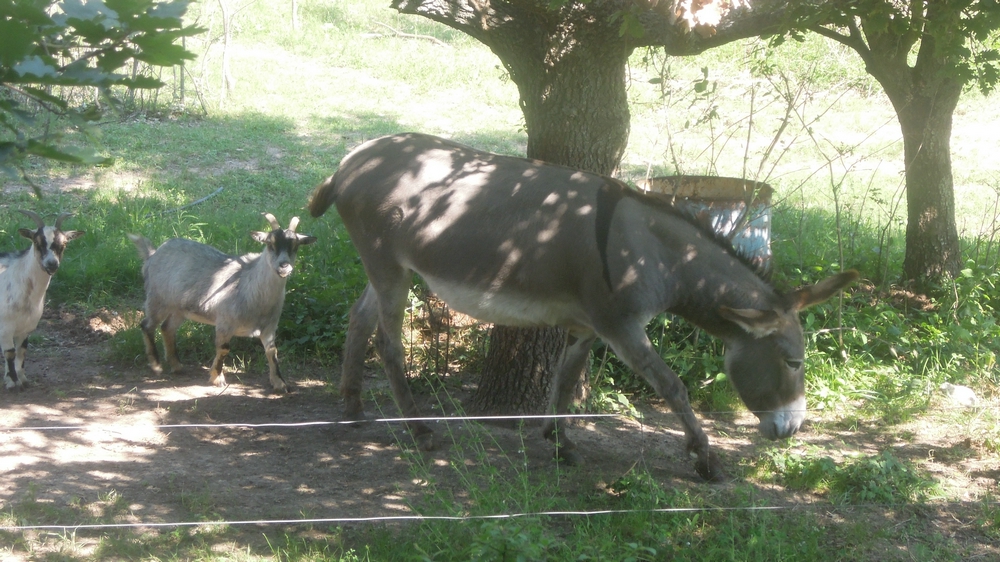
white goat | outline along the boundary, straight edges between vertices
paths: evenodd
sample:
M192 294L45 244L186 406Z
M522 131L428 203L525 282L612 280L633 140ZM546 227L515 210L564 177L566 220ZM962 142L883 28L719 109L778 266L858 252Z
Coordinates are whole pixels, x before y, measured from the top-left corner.
M210 382L219 386L226 385L223 362L230 349L229 342L233 336L256 337L262 342L269 367L270 381L275 391L290 391L290 386L279 373L275 335L283 304L287 277L291 274L298 247L316 242L316 237L294 233L300 219L292 217L288 229L282 229L273 215L264 213L272 228L270 233L252 232L250 237L266 246L264 252L236 256L228 255L212 247L189 240L176 238L167 241L154 251L149 240L139 235L129 234L144 262L143 271L146 292L145 317L141 323L146 351L151 369L158 374L163 372L155 342L155 329L159 325L163 334L165 354L172 373L182 368L176 349L176 331L186 319L216 326L216 355L210 371Z
M32 246L18 252L0 253L0 347L6 360L4 383L5 389L23 388L27 381L24 369L24 362L27 345L27 337L37 326L43 311L45 294L52 275L58 270L66 243L83 235L84 231L60 231L62 220L72 215L67 212L59 215L53 226L46 226L40 216L34 212L22 210L20 212L37 222L37 230L19 229L18 234L32 241Z

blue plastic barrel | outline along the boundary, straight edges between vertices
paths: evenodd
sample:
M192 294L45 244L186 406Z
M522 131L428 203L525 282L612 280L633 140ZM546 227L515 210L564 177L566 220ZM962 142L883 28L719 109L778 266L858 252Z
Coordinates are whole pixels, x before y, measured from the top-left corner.
M675 205L694 216L707 227L731 240L734 247L762 272L770 271L772 256L770 246L771 204L772 188L765 183L729 177L679 175L650 178L639 182L640 189L672 196Z

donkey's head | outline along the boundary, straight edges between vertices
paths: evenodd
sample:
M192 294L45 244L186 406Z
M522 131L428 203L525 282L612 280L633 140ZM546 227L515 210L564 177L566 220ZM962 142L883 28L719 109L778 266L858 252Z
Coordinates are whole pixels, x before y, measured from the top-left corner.
M69 213L63 213L58 216L53 226L46 226L42 218L35 212L24 210L19 211L36 222L37 230L22 228L18 230L20 235L32 241L33 250L40 266L49 276L53 275L59 268L63 252L68 242L84 235L85 231L61 231L61 221L73 215Z
M299 245L306 245L314 243L317 239L312 236L295 233L299 220L298 216L292 218L287 229L282 229L274 216L269 213L262 213L272 228L271 232L251 232L252 238L266 246L265 252L277 275L282 278L287 278L292 272Z
M720 315L742 328L738 336L726 339L725 367L743 402L760 420L759 430L769 439L787 438L797 431L805 418L806 407L804 377L805 346L803 332L798 315L799 310L826 300L858 278L858 272L851 270L828 278L814 285L802 287L782 297L780 306L771 310L720 308Z

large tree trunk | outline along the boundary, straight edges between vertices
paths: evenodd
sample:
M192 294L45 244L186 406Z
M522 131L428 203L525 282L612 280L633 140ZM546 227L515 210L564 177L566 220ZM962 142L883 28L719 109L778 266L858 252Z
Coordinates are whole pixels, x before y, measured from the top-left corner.
M904 278L923 282L957 275L961 267L960 245L955 218L954 193L950 154L950 139L952 128L952 117L961 92L961 84L955 84L950 88L940 88L929 95L925 92L915 92L908 102L896 108L902 131L904 144L907 209L906 244L903 266Z
M956 275L961 267L960 245L956 227L950 148L953 114L960 98L964 82L957 77L947 58L938 52L934 38L927 35L895 35L887 30L866 28L863 21L861 28L854 28L853 39L847 44L859 52L866 64L866 70L879 81L894 107L900 124L904 143L904 158L907 205L906 245L903 267L903 279L916 281L920 285ZM919 37L920 43L916 58L912 59L911 50ZM862 28L867 44L860 42Z
M579 10L571 7L561 11L552 23L558 23L559 30L545 25L547 35L538 37L536 28L527 27L490 45L508 70L512 80L518 87L528 135L527 157L610 175L617 167L627 143L630 122L625 79L626 64L631 48L615 33L581 24ZM519 329L497 326L491 333L485 367L471 405L479 411L497 414L520 414L543 413L547 404L553 370L558 365L566 340L566 332L560 329ZM577 398L585 397L585 388L578 387Z

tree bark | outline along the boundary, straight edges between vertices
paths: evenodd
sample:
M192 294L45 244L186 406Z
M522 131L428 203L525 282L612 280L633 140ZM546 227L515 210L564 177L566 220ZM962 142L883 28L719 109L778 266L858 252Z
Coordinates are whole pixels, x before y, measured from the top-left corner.
M946 53L940 52L933 36L911 28L895 33L876 24L869 27L863 19L850 25L848 35L820 27L813 29L854 49L865 63L867 71L880 83L894 107L903 135L907 218L903 279L915 281L920 286L959 274L961 267L960 245L955 217L954 192L950 147L953 114L960 98L964 83L957 75ZM929 10L925 16L929 19L941 16ZM920 42L914 60L911 50Z
M948 276L955 277L961 269L960 245L955 217L954 189L950 153L950 139L952 128L952 117L961 92L961 83L932 92L916 92L905 106L897 108L904 144L907 205L906 245L903 266L904 279L917 281L918 285L928 281L935 281Z
M518 32L495 40L490 46L501 60L518 89L528 135L527 157L609 175L617 168L627 143L630 124L625 75L627 59L632 49L617 33L609 33L607 28L585 25L591 17L578 7L569 6L551 15L540 37L536 26L523 26ZM479 411L497 414L543 414L548 403L551 377L560 360L566 341L566 332L560 329L520 329L498 326L491 332L488 354L477 391L470 404ZM586 394L585 387L577 387L576 397L581 400Z

